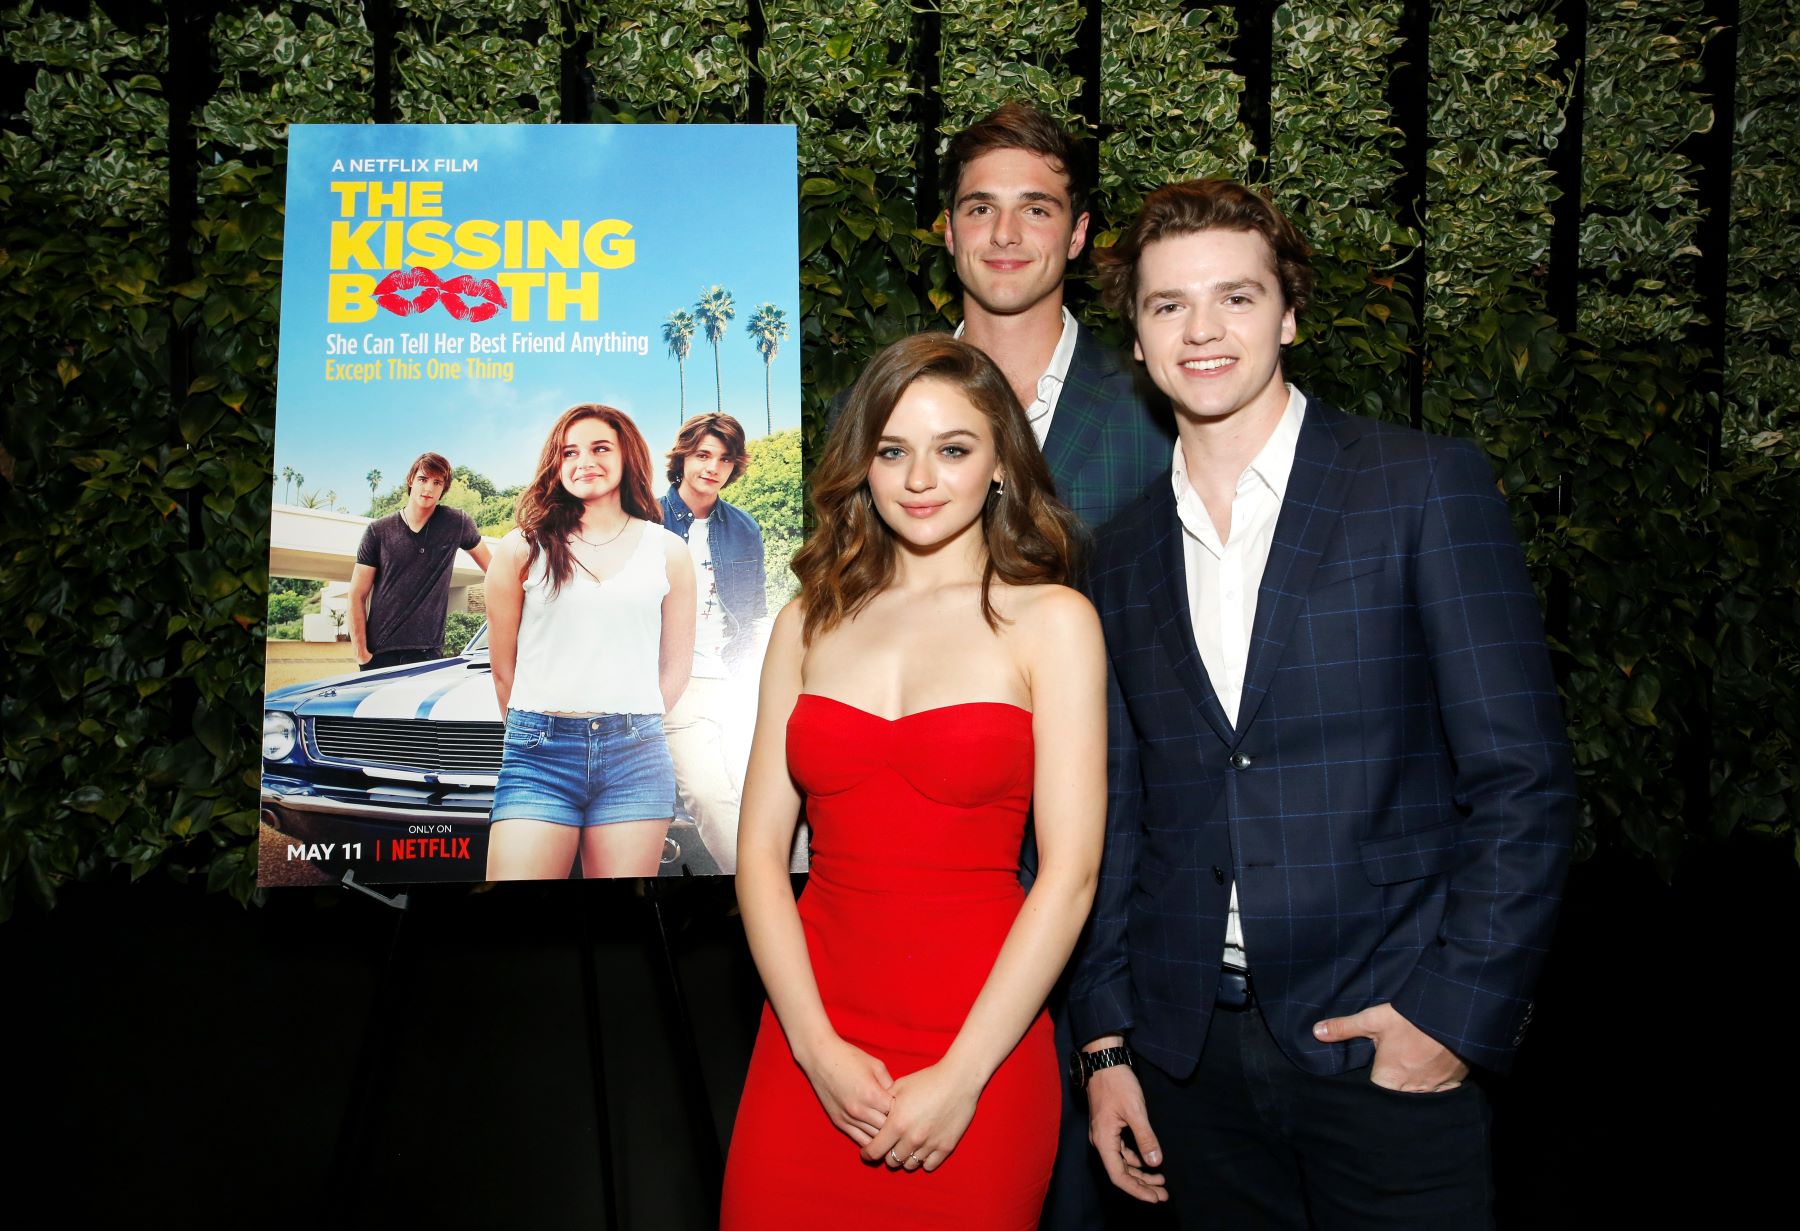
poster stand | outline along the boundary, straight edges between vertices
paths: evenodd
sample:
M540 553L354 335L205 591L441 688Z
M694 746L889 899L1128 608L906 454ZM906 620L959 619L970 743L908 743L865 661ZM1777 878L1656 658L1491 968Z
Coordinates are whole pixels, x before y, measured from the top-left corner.
M377 1060L391 1051L401 999L401 980L405 965L398 961L409 913L409 895L403 893L389 897L356 881L350 869L345 871L341 882L381 903L392 911L392 926L362 1025L359 1047L349 1093L341 1119L327 1189L327 1208L333 1215L350 1218L358 1207L373 1120L389 1068Z
M712 1208L717 1210L721 1200L724 1165L693 1019L672 948L657 879L645 881L646 896L655 922L664 994L674 1031L671 1041L687 1113L695 1164Z
M360 1206L373 1125L384 1098L387 1067L377 1059L392 1052L403 1004L406 963L402 959L410 910L410 894L385 895L357 881L347 870L341 881L391 910L391 929L361 1028L359 1050L338 1132L327 1190L327 1208L332 1214L347 1216ZM642 937L661 991L691 1139L694 1163L711 1208L720 1202L724 1159L720 1149L692 1014L677 964L656 880L645 881L644 896L655 935ZM600 1170L607 1231L619 1231L621 1217L605 1060L605 1034L598 979L592 896L584 893L577 901L581 990L596 1131L596 1160Z

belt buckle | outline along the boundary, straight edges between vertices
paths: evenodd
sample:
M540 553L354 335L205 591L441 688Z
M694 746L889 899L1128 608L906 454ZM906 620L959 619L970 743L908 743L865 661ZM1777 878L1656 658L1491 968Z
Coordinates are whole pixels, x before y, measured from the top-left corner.
M1218 1007L1238 1011L1248 1008L1253 1001L1254 996L1248 972L1230 967L1221 967L1215 1002Z

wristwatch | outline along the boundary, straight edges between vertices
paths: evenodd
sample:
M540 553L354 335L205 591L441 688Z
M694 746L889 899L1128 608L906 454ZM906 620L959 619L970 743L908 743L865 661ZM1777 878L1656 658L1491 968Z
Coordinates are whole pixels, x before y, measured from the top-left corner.
M1070 1058L1070 1077L1076 1089L1085 1091L1094 1073L1121 1064L1131 1067L1133 1063L1131 1051L1127 1045L1123 1044L1089 1052L1078 1048L1073 1051Z

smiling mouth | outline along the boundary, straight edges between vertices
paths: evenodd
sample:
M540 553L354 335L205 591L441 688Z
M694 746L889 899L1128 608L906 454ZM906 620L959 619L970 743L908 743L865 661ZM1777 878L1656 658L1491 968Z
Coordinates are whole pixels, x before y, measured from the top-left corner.
M1186 370L1198 372L1213 372L1233 366L1238 361L1234 358L1224 357L1185 361L1180 366Z
M944 506L944 502L922 504L912 504L902 503L900 507L910 516L916 518L924 518L933 514Z

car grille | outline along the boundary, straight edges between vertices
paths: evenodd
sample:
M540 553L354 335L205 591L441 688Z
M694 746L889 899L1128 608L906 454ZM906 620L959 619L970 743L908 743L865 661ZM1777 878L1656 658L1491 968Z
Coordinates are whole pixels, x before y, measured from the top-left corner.
M314 742L320 756L328 760L450 774L497 773L503 757L504 726L497 722L450 722L392 719L362 719L347 717L319 717L312 719Z

